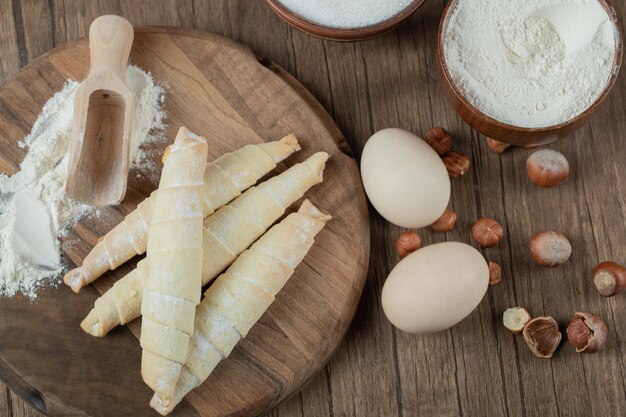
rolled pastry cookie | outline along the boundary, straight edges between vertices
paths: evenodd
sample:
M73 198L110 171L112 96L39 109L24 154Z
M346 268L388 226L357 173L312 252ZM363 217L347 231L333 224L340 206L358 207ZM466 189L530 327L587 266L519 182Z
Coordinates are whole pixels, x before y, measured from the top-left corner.
M324 168L329 155L320 151L301 163L297 164L280 174L255 187L251 188L232 202L204 220L204 228L203 245L204 251L203 284L207 284L233 262L237 256L247 248L257 239L277 220L281 217L289 206L302 197L309 188L322 182ZM86 332L96 336L103 336L116 326L127 323L140 315L140 303L146 271L146 258L139 263L137 268L116 282L112 288L96 300L94 307L80 325Z
M144 382L155 391L155 395L165 404L171 401L181 368L184 363L190 337L193 332L195 307L200 302L203 253L202 246L202 224L203 220L202 197L204 168L208 150L206 139L198 136L181 127L175 141L169 148L165 158L159 186L154 198L154 208L147 243L147 272L141 307L143 318L140 342L142 349L141 371Z
M231 201L277 166L275 165L300 149L296 136L291 134L278 141L247 145L235 151L224 155L212 162L207 163L204 171L203 202L203 213L206 218L218 209ZM125 219L100 239L83 261L82 266L69 271L64 278L64 282L71 287L74 292L79 292L82 287L91 283L107 271L115 269L136 255L145 253L149 226L152 218L154 196L152 195L137 206L136 210L127 215Z
M168 415L186 394L203 383L220 361L228 356L241 338L245 337L250 329L261 317L274 300L276 295L292 275L296 267L304 258L313 244L316 235L331 217L322 213L306 199L297 212L290 215L272 228L247 250L240 255L224 274L220 275L206 292L202 301L197 308L194 330L188 349L186 360L179 377L173 398L169 403L165 403L157 395L153 396L150 405L162 415Z

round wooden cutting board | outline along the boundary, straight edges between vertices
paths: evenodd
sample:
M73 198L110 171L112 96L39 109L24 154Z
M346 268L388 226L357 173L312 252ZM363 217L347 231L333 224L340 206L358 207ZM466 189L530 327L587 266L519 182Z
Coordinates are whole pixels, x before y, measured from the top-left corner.
M174 29L148 28L137 30L130 60L168 87L164 105L167 116L167 136L171 141L181 124L208 138L210 159L249 143L278 139L289 132L296 133L303 149L280 166L280 171L322 149L331 155L323 182L306 195L333 219L316 239L316 244L263 317L201 387L188 395L172 416L253 416L267 411L306 383L328 360L348 328L365 282L369 252L369 227L367 207L356 164L337 127L313 97L285 71L241 45L211 34ZM98 296L136 265L132 261L75 295L66 287L42 289L34 302L21 296L0 300L0 379L39 409L51 415L138 416L157 416L148 404L152 394L140 377L139 322L112 331L106 338L93 338L78 327ZM88 42L81 40L59 47L36 60L0 89L0 171L13 175L26 153L16 145L29 132L44 103L70 79L82 80L88 71L89 57ZM63 242L64 251L72 262L79 264L100 235L105 234L157 186L159 171L147 174L131 172L128 195L119 207L104 209L77 224ZM160 167L159 154L165 144L156 144L155 166Z

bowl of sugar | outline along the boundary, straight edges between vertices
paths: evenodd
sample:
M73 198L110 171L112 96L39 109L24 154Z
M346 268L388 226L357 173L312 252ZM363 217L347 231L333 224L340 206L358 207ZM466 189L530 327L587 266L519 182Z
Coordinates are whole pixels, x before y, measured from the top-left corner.
M267 0L268 6L281 18L292 26L312 36L335 41L356 41L372 38L392 30L408 18L423 4L425 0Z
M445 8L439 29L437 53L437 73L443 92L460 116L477 131L496 140L516 145L529 146L545 144L567 136L585 124L598 109L609 93L617 78L622 60L622 30L613 7L606 0L450 0Z

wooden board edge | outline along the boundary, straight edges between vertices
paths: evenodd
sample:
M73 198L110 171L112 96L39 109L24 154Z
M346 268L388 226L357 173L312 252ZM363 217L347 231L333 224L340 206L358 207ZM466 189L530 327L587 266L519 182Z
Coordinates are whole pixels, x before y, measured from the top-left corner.
M16 373L11 368L0 355L0 381L10 388L10 390L39 411L43 413L47 413L47 405L41 393Z

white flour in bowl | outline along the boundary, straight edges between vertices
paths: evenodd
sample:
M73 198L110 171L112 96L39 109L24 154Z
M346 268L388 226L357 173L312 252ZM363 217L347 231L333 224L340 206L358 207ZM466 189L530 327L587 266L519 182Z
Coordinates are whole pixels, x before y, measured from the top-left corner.
M568 121L585 111L599 96L605 88L610 77L616 52L616 31L608 15L596 0L458 0L449 18L444 36L444 55L449 72L455 83L470 103L489 116L502 122L521 127L548 127ZM564 43L547 20L532 15L543 7L561 5L572 8L584 5L600 8L601 16L606 16L604 22L593 28L595 35L591 42L574 55L566 56Z
M0 174L0 296L12 296L20 292L35 299L37 289L44 285L57 282L65 268L61 258L60 236L83 215L92 208L73 201L65 194L65 181L67 169L67 154L73 115L74 95L80 83L69 80L44 106L29 135L20 143L20 147L28 147L29 151L20 166L20 171L11 177ZM127 70L127 81L136 98L131 143L134 169L141 169L147 159L139 146L144 142L160 140L165 115L162 109L164 91L162 87L155 84L150 74L130 65Z
M312 22L325 26L335 28L360 28L373 25L389 19L399 13L411 4L412 0L279 0L282 4L294 13Z

